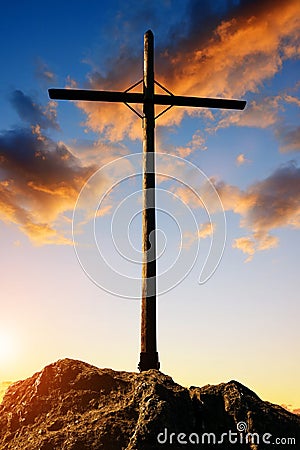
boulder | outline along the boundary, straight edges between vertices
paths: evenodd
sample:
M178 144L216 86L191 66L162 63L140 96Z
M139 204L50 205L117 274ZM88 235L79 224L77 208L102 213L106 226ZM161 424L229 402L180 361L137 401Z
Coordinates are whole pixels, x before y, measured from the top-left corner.
M300 417L276 405L263 401L252 391L236 381L187 389L174 382L172 378L155 369L140 373L116 371L109 369L100 369L84 362L70 359L63 359L47 366L40 372L25 380L14 383L9 387L0 406L0 450L95 450L102 449L109 450L192 449L235 448L256 450L268 448L277 439L281 439L280 444L277 448L300 448ZM292 442L287 439L295 439L296 445Z

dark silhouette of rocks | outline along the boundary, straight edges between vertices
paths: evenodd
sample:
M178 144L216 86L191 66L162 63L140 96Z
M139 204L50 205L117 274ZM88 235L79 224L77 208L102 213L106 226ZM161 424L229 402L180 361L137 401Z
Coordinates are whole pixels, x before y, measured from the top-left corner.
M14 383L8 389L0 406L0 450L109 450L196 449L222 449L235 448L252 450L269 449L275 446L268 443L280 438L282 443L275 448L300 448L300 417L279 406L261 400L255 393L236 381L187 389L177 384L168 376L156 370L151 370L140 373L120 372L109 369L99 369L84 362L68 359L64 359L47 366L40 372L25 380ZM247 433L257 433L259 437L259 444L256 436L247 436L250 442L246 442ZM217 443L225 432L222 444L213 443L213 432ZM230 443L228 436L231 429L231 440L238 439L239 444ZM295 439L296 444L287 444L288 437Z

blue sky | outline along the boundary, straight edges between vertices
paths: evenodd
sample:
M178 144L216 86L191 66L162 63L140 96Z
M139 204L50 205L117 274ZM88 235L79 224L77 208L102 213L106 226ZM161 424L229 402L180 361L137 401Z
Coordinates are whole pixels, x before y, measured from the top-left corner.
M91 175L116 158L140 153L142 130L139 118L123 105L57 102L50 102L47 93L49 87L72 87L98 89L123 90L142 78L143 33L151 27L155 35L156 79L176 94L247 99L247 109L243 112L230 112L173 108L156 122L156 150L169 155L169 163L162 164L167 175L187 176L188 163L178 164L179 157L196 165L214 185L221 199L226 216L227 236L223 257L217 271L205 285L199 285L197 281L213 236L207 227L209 219L188 188L175 181L161 183L173 200L161 199L157 220L168 239L170 253L158 265L162 269L170 257L170 265L181 240L174 223L166 213L172 204L183 238L183 263L188 265L198 242L200 250L195 266L181 284L158 299L158 346L162 369L180 383L199 385L237 379L270 401L299 407L300 395L296 395L299 376L299 297L298 293L299 203L299 2L255 1L182 2L169 0L152 3L133 0L127 3L116 1L104 2L11 2L3 7L1 30L2 56L0 99L1 126L0 133L0 225L2 252L0 342L1 380L25 378L48 363L63 357L83 359L100 367L111 367L118 370L136 370L139 350L139 302L108 294L90 281L78 263L72 243L72 213L80 190ZM110 226L114 212L120 201L141 188L139 176L107 198L106 209L97 220L97 237L117 267L122 265L108 244ZM127 169L120 169L96 180L91 192L96 196L122 178ZM217 213L213 199L206 193L205 201L213 223ZM130 232L137 247L140 235L138 215ZM97 255L85 248L85 256L97 271ZM121 213L117 236L121 236L127 226ZM190 229L190 214L199 226L197 237ZM139 211L142 205L137 194L130 206ZM204 193L203 178L199 179L199 191ZM88 227L88 207L82 209ZM116 294L121 293L125 285L119 284ZM175 195L179 196L181 203L173 204ZM82 245L85 233L77 238Z

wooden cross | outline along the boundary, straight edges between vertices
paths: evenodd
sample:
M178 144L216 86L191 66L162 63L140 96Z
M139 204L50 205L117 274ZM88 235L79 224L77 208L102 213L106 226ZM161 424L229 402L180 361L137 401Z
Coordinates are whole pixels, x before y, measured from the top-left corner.
M148 30L144 36L144 64L143 79L123 92L70 89L49 89L49 98L60 100L95 101L124 103L143 119L143 183L142 248L143 253L142 272L142 295L141 318L141 344L140 361L138 366L140 371L160 368L157 346L156 331L156 231L155 208L155 141L154 136L155 120L173 106L200 107L244 110L246 101L227 99L192 97L174 95L154 79L154 37L152 31ZM164 105L168 107L155 117L154 105ZM143 104L143 116L129 104L139 104ZM129 92L135 87L143 82L143 93ZM156 94L154 88L157 83L167 94Z

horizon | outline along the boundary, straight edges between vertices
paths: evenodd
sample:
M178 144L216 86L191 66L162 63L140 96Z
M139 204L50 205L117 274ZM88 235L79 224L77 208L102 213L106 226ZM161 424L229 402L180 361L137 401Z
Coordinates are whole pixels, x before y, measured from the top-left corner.
M0 405L2 401L8 387L16 382L21 381L26 381L24 380L17 380L13 381L0 381ZM286 404L282 404L278 405L290 412L297 415L300 415L300 408L294 409L293 409L292 405ZM193 387L204 387L202 386L186 386L182 386L187 389L191 389ZM239 380L230 380L222 382L225 383L229 383L235 381L239 382L237 381ZM29 378L33 377L35 375L41 371L39 371L32 374ZM57 361L47 364L47 366L58 362L59 361ZM142 372L136 371L132 371L132 373L140 373ZM268 399L261 398L262 401L268 401ZM103 367L99 369L108 369ZM173 380L175 383L179 384L181 383L178 383L174 380ZM244 386L247 388L251 390L248 386ZM167 374L166 374L164 375L171 376ZM115 370L110 368L109 368L111 370ZM253 392L256 394L254 391Z

